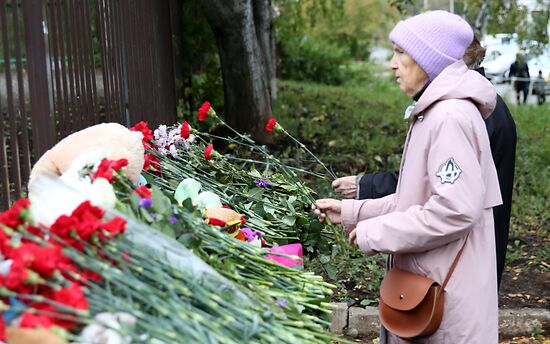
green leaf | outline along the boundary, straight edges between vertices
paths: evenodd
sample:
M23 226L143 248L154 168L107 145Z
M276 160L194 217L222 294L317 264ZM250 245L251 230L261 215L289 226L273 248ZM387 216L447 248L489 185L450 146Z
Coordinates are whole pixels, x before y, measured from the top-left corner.
M377 302L376 300L368 299L363 299L360 303L360 305L364 306L368 306Z
M190 198L194 203L198 196L201 189L202 188L201 183L192 178L186 178L180 182L176 189L174 193L174 197L179 204L181 205L184 200Z
M162 226L161 231L162 232L168 236L172 238L175 238L175 232L173 228L169 225L164 225L166 226Z
M154 181L155 179L154 175L153 175L149 173L144 174L146 175L142 175L150 186L153 185L154 185Z
M294 225L296 221L296 217L287 215L282 218L282 222L287 225L290 226L294 226Z
M182 204L182 208L183 208L191 212L194 211L195 208L191 199L192 198L188 198L184 200Z
M219 196L212 192L208 191L199 194L197 198L196 197L197 208L201 209L206 208L221 208L222 206Z
M157 187L153 185L152 191L152 195L151 199L152 203L152 209L158 214L164 214L171 213L171 204L169 198L165 196L161 190Z
M277 210L268 204L264 204L263 207L263 208L265 211L265 212L274 216L275 216L275 211Z
M331 257L330 256L322 255L319 259L319 260L322 264L326 264L330 262L331 261Z
M253 198L251 199L259 200L261 199L264 192L264 189L262 188L257 187L250 189L248 192L248 197Z
M328 276L331 280L337 280L337 269L334 265L330 265L326 264L328 265L324 265L325 270Z
M254 167L249 173L250 176L255 178L260 179L264 178Z
M298 189L297 186L288 184L284 184L280 186L285 190L290 191L296 191Z

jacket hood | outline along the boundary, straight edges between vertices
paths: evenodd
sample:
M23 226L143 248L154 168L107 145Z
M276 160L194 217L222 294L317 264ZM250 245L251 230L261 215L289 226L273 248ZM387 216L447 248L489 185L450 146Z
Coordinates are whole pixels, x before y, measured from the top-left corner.
M448 99L462 99L469 100L475 104L484 119L490 116L496 105L496 92L494 86L486 78L476 71L469 70L463 61L459 60L446 68L430 83L420 98L419 98L411 115L415 116L418 115L437 101Z

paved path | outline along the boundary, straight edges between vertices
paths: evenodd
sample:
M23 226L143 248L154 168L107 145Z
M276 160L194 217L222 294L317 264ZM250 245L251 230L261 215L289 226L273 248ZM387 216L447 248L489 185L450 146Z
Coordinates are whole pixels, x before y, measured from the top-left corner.
M331 330L333 333L342 334L354 338L375 338L378 336L379 326L377 307L348 307L346 303L335 303L332 315ZM544 328L546 334L550 332L550 310L546 309L538 309L526 308L524 309L501 309L499 312L499 333L501 339L506 339L523 336L529 336Z
M499 84L494 84L496 90L501 96L509 106L517 104L516 95L510 83L501 83ZM533 105L537 105L537 98L531 91L527 99L527 104ZM547 101L546 106L548 106L550 100L550 96L547 96ZM523 95L521 95L521 96L523 100Z

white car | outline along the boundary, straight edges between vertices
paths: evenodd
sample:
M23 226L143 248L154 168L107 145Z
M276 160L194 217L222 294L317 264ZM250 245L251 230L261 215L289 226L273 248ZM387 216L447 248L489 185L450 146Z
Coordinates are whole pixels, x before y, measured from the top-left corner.
M508 51L501 53L492 59L483 62L481 67L484 67L485 73L488 79L495 83L500 83L505 81L508 76L511 64L513 64L516 59L517 52Z

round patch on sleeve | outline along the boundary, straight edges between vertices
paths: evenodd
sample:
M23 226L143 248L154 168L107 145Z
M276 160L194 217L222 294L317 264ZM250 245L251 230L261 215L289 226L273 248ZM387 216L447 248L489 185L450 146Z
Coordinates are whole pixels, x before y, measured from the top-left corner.
M436 176L440 178L442 183L449 183L453 184L459 177L462 171L456 163L453 158L450 158L442 164L436 174Z

